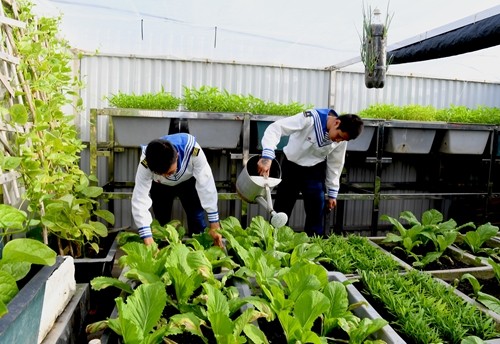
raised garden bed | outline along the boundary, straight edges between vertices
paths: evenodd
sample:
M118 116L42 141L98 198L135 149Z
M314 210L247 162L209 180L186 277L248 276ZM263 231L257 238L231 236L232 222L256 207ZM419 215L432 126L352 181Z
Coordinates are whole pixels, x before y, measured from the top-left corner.
M466 300L449 285L437 278L433 278L430 274L413 270L406 274L400 274L392 272L385 274L379 274L371 272L363 272L362 279L354 284L362 293L368 301L391 325L402 338L408 343L450 342L457 343L469 336L477 336L482 339L494 342L498 340L497 319L481 309L477 305Z
M443 258L417 269L427 272L435 277L440 278L446 281L450 281L461 277L464 273L469 273L476 277L490 278L494 276L493 268L488 264L474 256L454 246L449 246L443 254ZM382 250L389 252L399 260L401 264L409 269L415 269L412 264L416 261L408 256L401 250L395 250L396 245L382 242L386 237L370 237L369 239Z

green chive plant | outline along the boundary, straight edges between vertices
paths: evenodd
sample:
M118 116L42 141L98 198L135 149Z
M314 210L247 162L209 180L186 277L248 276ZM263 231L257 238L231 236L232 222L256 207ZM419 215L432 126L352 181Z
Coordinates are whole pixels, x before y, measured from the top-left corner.
M467 302L462 298L455 294L452 287L439 282L430 275L416 270L412 270L405 274L400 274L396 272L388 272L384 274L368 271L362 271L362 283L368 294L376 300L382 303L388 314L393 316L388 321L396 330L404 335L411 343L462 343L465 339L473 336L481 338L479 342L498 337L495 321L488 315L482 312L475 306Z
M119 92L107 98L111 105L120 108L150 109L161 110L176 110L181 106L184 110L202 112L218 112L247 113L265 115L275 115L288 116L296 114L314 106L310 104L307 105L296 102L292 102L287 104L268 102L251 95L232 94L225 90L221 91L216 87L212 87L204 85L198 88L183 86L183 97L175 97L171 93L165 92L163 86L161 92L153 94L149 93L141 95L127 94Z
M333 234L325 239L318 237L311 238L311 242L321 246L322 253L317 260L323 264L324 263L332 266L333 271L338 271L347 274L356 274L358 270L381 271L398 271L403 269L393 258L374 246L369 242L368 238L353 234L345 236Z
M452 105L448 108L438 109L430 105L426 106L414 104L399 106L392 104L373 104L357 113L363 118L394 120L425 121L425 122L434 121L452 123L491 124L495 125L500 124L500 108L479 106L475 108L468 108L464 106L456 106Z
M119 108L149 109L164 110L177 110L181 103L181 99L164 90L162 86L161 91L156 93L147 93L139 95L134 94L130 95L119 92L106 98L112 106Z

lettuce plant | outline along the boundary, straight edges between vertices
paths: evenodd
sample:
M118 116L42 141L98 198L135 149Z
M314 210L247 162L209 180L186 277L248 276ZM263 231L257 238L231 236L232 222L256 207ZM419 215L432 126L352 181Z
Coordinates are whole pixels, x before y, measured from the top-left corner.
M479 302L489 309L498 314L500 314L500 300L492 295L490 295L481 291L482 286L478 279L474 276L468 273L466 273L460 277L460 281L467 280L470 284L473 290L473 297ZM500 284L500 264L496 263L493 259L489 258L487 261L492 267L494 271L496 281Z
M488 221L488 223L481 225L475 230L468 231L464 234L459 234L460 239L468 246L472 253L476 254L483 252L489 254L489 252L494 251L484 247L483 246L488 240L496 236L499 231L499 227L492 225Z
M216 278L209 257L215 257L213 250L223 251L217 247L206 249L195 240L185 242L179 238L176 228L168 224L161 230L154 226L157 238L163 235L169 244L161 248L156 243L147 246L139 242L135 242L128 236L129 242L121 247L125 254L120 258L119 263L125 270L124 277L128 278L130 283L125 283L115 278L105 277L94 278L91 283L93 289L98 290L112 286L122 289L122 297L117 298L118 319L100 321L88 326L88 331L91 332L108 327L123 337L124 343L161 343L163 337L175 336L184 332L188 332L206 341L205 334L208 329L219 342L236 343L243 333L257 342L259 338L264 342L262 332L251 323L260 317L270 317L270 309L265 301L255 297L241 297L234 286L225 286L232 273L224 274L220 279ZM143 313L140 317L133 313L133 308L140 308ZM245 303L254 306L238 314ZM161 302L156 304L157 296Z
M299 259L305 258L313 260L317 258L321 252L319 245L311 243L309 238L306 233L298 233L289 227L285 226L275 230L272 225L261 216L255 216L252 220L249 226L243 230L238 220L233 217L229 217L221 221L222 233L228 240L227 248L235 250L240 259L244 260L248 250L253 247L259 247L265 253L272 256L280 261L281 266L289 266Z
M434 261L439 260L443 255L448 247L454 243L461 229L469 226L474 227L475 225L471 222L458 226L456 222L452 219L443 222L443 215L434 208L423 213L420 222L412 212L406 211L401 212L400 219L405 220L409 228L395 218L382 214L381 219L391 223L398 233L388 233L382 242L387 243L394 243L398 245L395 249L403 250L407 255L416 259L412 266L419 267L423 267ZM420 246L424 248L424 254L418 254L416 249Z
M257 280L262 293L268 300L280 323L288 342L321 343L327 340L327 336L335 329L342 329L350 338L349 343L370 343L371 341L364 341L372 334L380 329L388 323L382 319L359 319L350 311L355 307L360 305L349 305L346 288L342 283L334 281L329 282L325 268L303 259L289 268L284 269L282 273L278 274L279 285L263 280ZM321 329L319 332L313 328L319 319L321 323Z

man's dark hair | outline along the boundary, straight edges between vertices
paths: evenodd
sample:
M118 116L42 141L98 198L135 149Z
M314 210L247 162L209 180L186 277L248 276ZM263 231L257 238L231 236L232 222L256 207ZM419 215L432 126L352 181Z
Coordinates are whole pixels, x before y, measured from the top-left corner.
M146 150L145 156L148 167L152 172L158 174L162 174L166 173L175 162L177 158L177 154L175 149L169 141L160 139L155 139L148 144Z
M349 136L349 140L354 140L360 135L364 128L364 124L362 120L358 115L352 114L344 114L337 117L340 121L338 128L340 130L347 133Z

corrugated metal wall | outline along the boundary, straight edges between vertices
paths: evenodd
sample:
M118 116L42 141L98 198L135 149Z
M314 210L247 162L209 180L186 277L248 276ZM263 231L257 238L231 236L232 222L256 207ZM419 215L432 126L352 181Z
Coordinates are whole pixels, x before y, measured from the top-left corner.
M444 80L401 75L387 75L384 89L367 89L364 84L364 73L303 69L283 67L247 65L196 61L182 61L158 58L115 56L84 56L78 63L79 73L86 86L82 93L85 109L78 119L82 139L88 142L90 135L89 112L91 108L108 108L107 97L118 92L141 94L160 91L162 87L177 96L182 95L183 86L198 87L205 85L214 86L232 93L249 94L264 100L280 103L297 102L322 107L332 106L340 113L356 113L374 103L390 103L398 105L414 104L431 105L440 108L452 105L500 107L500 85L496 84L456 80ZM344 225L348 228L370 225L372 205L370 201L348 201L344 210ZM133 181L138 161L138 150L126 148L125 152L115 154L115 181ZM418 214L434 206L434 200L406 200L402 201L388 201L381 203L381 213L396 215L403 210L411 210ZM228 151L223 150L211 153L212 165L216 181L230 180L229 169L230 160ZM415 172L408 165L394 164L384 171L385 179L392 180L413 181ZM116 227L133 226L130 210L130 200L115 201ZM220 214L222 218L240 213L241 205L239 201L220 201ZM289 224L298 231L303 228L304 218L302 202L298 201ZM373 172L354 168L348 171L350 180L373 180ZM98 137L101 142L106 140L107 118L100 118L98 122ZM98 177L102 184L107 181L107 164L104 158L100 158ZM251 204L248 211L249 218L258 214L265 215L261 208ZM174 204L174 216L184 220L184 214L179 204ZM86 151L82 156L82 168L88 171L89 155Z
M80 116L79 123L83 140L89 140L89 127L88 108L102 108L110 106L105 98L119 92L140 94L159 92L162 88L176 96L182 96L183 87L199 87L203 85L207 85L236 94L251 95L267 101L278 102L297 102L305 104L311 104L318 107L327 107L330 82L330 73L324 70L316 70L292 68L190 61L180 61L167 59L111 56L86 56L81 59L79 68L81 77L86 87L82 94L87 111ZM102 132L101 139L106 138Z
M452 105L474 108L480 105L490 107L500 107L500 85L489 83L460 80L449 80L419 77L408 75L387 75L385 86L381 89L367 89L364 84L364 74L360 73L344 72L337 71L332 78L334 85L330 102L340 112L356 113L375 103L393 104L398 106L412 104L431 105L437 108L446 108Z

